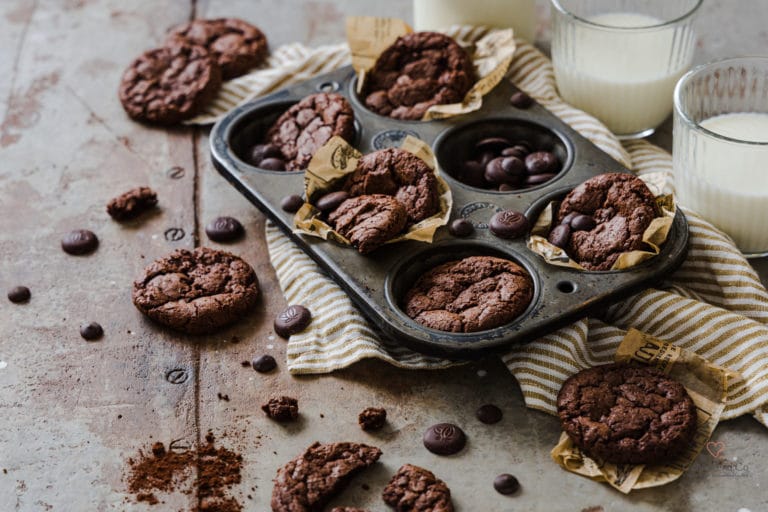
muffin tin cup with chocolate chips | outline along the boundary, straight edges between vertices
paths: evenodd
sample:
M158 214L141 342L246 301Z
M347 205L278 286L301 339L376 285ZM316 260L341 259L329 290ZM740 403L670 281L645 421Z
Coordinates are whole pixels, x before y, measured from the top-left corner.
M342 287L362 311L386 336L417 351L458 359L476 358L486 353L508 349L511 345L531 341L657 282L683 262L687 250L688 228L684 215L678 210L670 234L660 254L631 269L620 271L588 272L550 265L526 247L526 236L507 240L494 235L487 227L492 216L502 210L522 211L532 223L547 204L596 174L629 171L537 103L525 108L513 107L509 98L519 90L506 79L484 97L481 110L445 120L424 122L395 120L368 111L354 91L354 71L347 67L287 88L236 109L216 124L210 136L213 162L222 175L262 211ZM451 221L462 218L471 222L475 229L464 238L451 235L447 226L437 230L432 244L412 241L386 245L367 255L319 238L294 233L293 214L280 208L282 200L287 196L304 192L304 172L269 171L249 164L248 150L261 142L267 129L281 113L304 97L319 91L340 93L350 101L355 113L356 139L353 144L363 154L390 147L398 147L407 135L415 136L431 145L453 194ZM527 309L510 323L488 330L469 333L454 333L427 328L408 317L403 310L404 294L428 268L449 261L476 255L498 256L515 262L530 273L534 286L533 298ZM532 150L549 152L556 156L558 167L546 181L506 192L463 183L458 168L476 155L472 154L480 141L493 137L527 141Z

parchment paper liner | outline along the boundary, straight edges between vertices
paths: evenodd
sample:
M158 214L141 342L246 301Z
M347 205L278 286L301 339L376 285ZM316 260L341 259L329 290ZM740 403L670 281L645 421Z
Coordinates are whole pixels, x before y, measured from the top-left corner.
M661 247L666 240L674 220L676 209L675 198L671 194L658 196L655 199L663 215L654 219L643 234L643 240L649 248L645 251L637 250L620 254L610 270L623 270L634 266L650 258L659 254ZM569 257L565 250L550 243L547 239L555 212L559 206L559 201L553 201L548 204L539 216L531 230L531 235L527 241L527 246L530 250L539 255L549 264L581 270L587 270Z
M677 479L688 469L707 442L715 428L725 405L728 380L741 379L739 374L711 363L695 353L658 339L631 328L616 351L615 362L630 362L653 366L683 384L696 405L698 425L692 444L676 458L664 464L650 465L612 464L588 457L577 448L566 434L562 433L558 443L551 452L552 458L565 470L602 482L606 482L623 493L628 493L632 490L664 485Z
M326 193L340 189L344 177L354 172L358 161L363 155L340 137L334 137L315 153L305 173L305 203L294 216L295 232L307 234L351 246L350 241L336 231L320 217L320 211L310 203ZM430 147L422 141L412 136L407 136L400 148L415 155L424 161L434 173L437 180L439 199L439 212L413 225L404 233L384 243L388 244L408 240L413 240L431 243L435 232L440 227L446 225L449 219L452 205L452 195L449 186L437 172L436 159Z
M468 48L465 42L458 41L469 53L474 65L478 80L465 96L461 103L434 105L425 112L422 121L446 118L478 110L482 105L482 97L493 89L503 78L510 66L516 47L512 29L493 30ZM413 32L412 28L402 20L391 18L365 17L348 17L346 21L347 40L351 51L352 64L357 74L357 93L360 94L364 86L366 74L374 65L380 54L395 42L398 37Z

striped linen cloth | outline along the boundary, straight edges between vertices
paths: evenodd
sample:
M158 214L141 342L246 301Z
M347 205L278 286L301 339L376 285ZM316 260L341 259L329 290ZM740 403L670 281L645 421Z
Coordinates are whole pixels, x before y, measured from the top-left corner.
M684 209L690 225L690 250L685 263L656 289L648 289L610 307L602 318L586 318L528 344L514 348L501 358L520 383L527 406L555 415L557 393L564 380L573 373L595 365L610 362L627 329L632 327L700 354L712 362L738 372L742 378L728 383L728 395L723 420L750 413L768 427L768 296L754 270L735 247L732 240L691 211ZM290 338L287 353L289 371L295 374L332 372L365 358L378 358L396 366L413 369L441 369L456 363L419 354L380 338L342 290L274 226L268 225L266 233L271 259L288 303L314 304L311 328ZM508 76L514 83L618 161L633 170L657 193L673 191L670 154L644 141L620 143L599 121L561 101L557 93L551 62L530 44L518 39L518 48ZM274 52L267 68L229 82L210 110L191 122L210 123L230 109L257 96L350 63L346 45L329 46L313 49L291 44ZM488 33L488 29L477 27L453 27L446 32L458 40L473 42Z

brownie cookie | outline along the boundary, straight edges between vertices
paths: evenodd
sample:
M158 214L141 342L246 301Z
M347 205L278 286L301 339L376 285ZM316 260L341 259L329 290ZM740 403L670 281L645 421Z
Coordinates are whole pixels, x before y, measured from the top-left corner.
M267 141L280 148L286 170L302 170L306 168L316 151L334 136L338 136L351 143L355 138L354 113L348 101L342 95L331 93L317 93L306 97L282 114L267 132Z
M352 197L368 194L383 194L393 196L405 206L408 216L408 225L415 224L437 213L439 209L438 183L433 171L422 159L407 151L396 148L389 148L365 155L358 162L355 170L346 180L343 187Z
M642 237L652 220L659 215L657 204L652 193L641 179L627 173L609 173L596 176L586 181L571 191L561 203L557 216L558 225L568 225L570 234L567 244L564 243L565 236L558 235L560 240L569 256L587 270L610 270L620 253L642 249L644 244Z
M192 117L214 98L221 84L221 71L207 50L200 46L176 42L167 46L147 51L135 60L127 69L123 75L119 90L119 97L124 109L130 117L136 120L160 124L174 124Z
M126 192L110 200L106 208L109 215L115 220L122 222L136 218L144 212L155 207L158 201L156 193L149 187L137 187Z
M190 334L210 333L241 318L255 305L259 292L258 279L252 267L240 258L230 253L206 248L198 248L193 251L181 249L155 261L146 268L142 277L133 284L133 303L143 313L152 319L173 329Z
M179 40L206 48L220 68L224 79L231 79L244 74L250 69L262 63L267 55L268 45L265 35L256 27L240 19L219 18L221 19L200 19L172 28L168 35L168 44Z
M696 431L697 415L694 403L682 385L655 368L647 367L635 367L619 364L610 364L594 367L577 373L566 380L559 392L557 401L558 413L563 429L577 446L587 454L613 463L648 464L666 462L689 446Z
M475 332L494 328L507 323L519 316L527 308L533 297L533 282L529 274L520 266L508 260L489 256L473 256L439 265L421 276L406 294L404 308L407 315L427 327L450 332Z
M343 202L329 217L329 222L333 225L335 230L350 241L353 246L362 254L367 254L373 251L398 234L406 227L407 219L406 210L402 203L393 197L380 194L356 196Z
M432 472L417 466L405 463L396 473L384 489L382 497L386 504L399 512L454 512L450 490L444 482L436 478Z
M400 37L379 56L373 68L367 74L363 96L367 107L377 113L397 119L420 120L432 105L457 103L461 102L476 80L473 64L468 54L451 38L443 34L432 32L414 32Z
M303 454L294 459L278 470L274 483L271 504L272 512L320 512L329 501L344 488L353 476L376 462L380 458L382 451L378 448L362 444L345 442L323 445L315 442Z

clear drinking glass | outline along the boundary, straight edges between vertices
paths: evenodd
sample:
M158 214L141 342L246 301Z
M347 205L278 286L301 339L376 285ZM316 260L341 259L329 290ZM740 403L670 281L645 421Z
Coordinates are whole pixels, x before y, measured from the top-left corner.
M536 25L536 17L535 0L413 0L414 18L414 26L416 30L434 30L444 28L456 24L483 25L500 28L513 28L515 35L530 42L534 41Z
M691 66L695 44L693 28L694 16L703 0L551 0L553 16L552 57L558 89L561 95L568 103L597 117L614 133L621 138L638 138L650 135L671 113L674 87L677 81Z
M733 238L740 250L748 256L768 256L768 57L743 57L729 59L697 67L684 76L677 85L674 94L673 160L675 183L679 203L697 212Z

